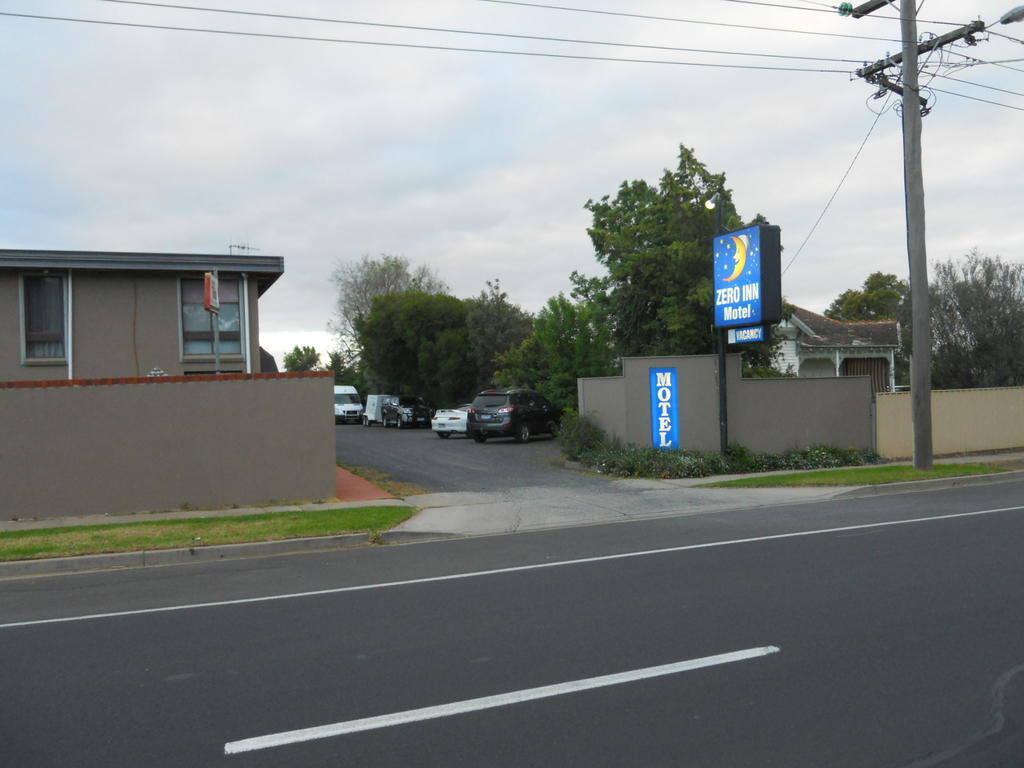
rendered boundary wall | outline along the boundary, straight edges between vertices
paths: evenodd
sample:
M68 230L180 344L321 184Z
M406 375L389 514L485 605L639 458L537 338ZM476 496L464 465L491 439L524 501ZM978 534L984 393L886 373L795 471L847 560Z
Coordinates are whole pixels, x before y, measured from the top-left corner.
M47 517L245 505L334 498L335 471L334 420L331 415L333 378L329 372L310 373L252 374L0 383L0 514L5 518Z
M870 378L866 376L810 379L741 379L741 355L727 355L727 399L729 443L739 443L756 452L778 453L819 443L843 447L872 449L874 434ZM679 377L680 447L690 450L717 451L720 447L718 407L718 361L715 355L623 358L623 376L578 379L579 411L589 416L611 436L635 445L652 445L649 369L653 368L676 367Z
M933 452L940 455L1024 447L1024 387L1009 387L963 390L936 390L931 393L932 413ZM876 397L876 440L878 453L888 458L907 458L913 455L912 396L910 392L878 393Z

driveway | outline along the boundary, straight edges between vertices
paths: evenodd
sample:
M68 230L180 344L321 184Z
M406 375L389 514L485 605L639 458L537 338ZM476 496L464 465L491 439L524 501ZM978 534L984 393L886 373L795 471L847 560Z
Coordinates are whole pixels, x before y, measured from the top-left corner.
M431 493L504 491L525 486L544 487L577 487L581 489L599 487L608 482L603 478L593 478L560 468L561 456L558 443L548 435L534 437L526 444L517 443L510 438L491 439L480 445L471 439L457 436L442 440L430 429L401 430L379 426L339 425L336 429L336 457L343 465L371 468L386 474L393 480L414 484Z
M719 510L826 499L838 493L835 488L725 489L695 488L692 480L619 479L585 474L563 468L558 442L548 436L538 437L523 445L510 439L492 439L480 445L462 436L441 440L431 430L401 430L353 425L336 427L337 460L344 464L371 468L389 475L391 479L420 486L426 493L407 498L423 511L396 529L399 533L475 535L617 521L666 515L697 514Z

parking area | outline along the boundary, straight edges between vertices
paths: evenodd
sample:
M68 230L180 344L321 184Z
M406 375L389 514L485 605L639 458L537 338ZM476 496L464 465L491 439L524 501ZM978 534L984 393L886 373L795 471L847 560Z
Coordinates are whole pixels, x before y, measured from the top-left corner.
M336 429L336 456L338 461L348 466L368 467L388 475L393 480L416 484L428 492L499 491L529 486L590 488L600 480L562 469L558 443L548 435L540 435L523 444L507 439L491 439L482 445L459 435L443 441L430 429L386 429L380 426L338 425Z

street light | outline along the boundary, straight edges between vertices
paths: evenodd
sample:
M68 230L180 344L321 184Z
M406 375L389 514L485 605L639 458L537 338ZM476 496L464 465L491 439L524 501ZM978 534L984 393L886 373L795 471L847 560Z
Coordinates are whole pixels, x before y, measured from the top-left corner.
M727 364L726 359L727 331L723 328L718 330L716 336L718 351L718 381L719 403L720 451L725 454L728 448L728 427L727 404L726 370ZM722 204L722 186L709 198L704 203L706 209L715 211L715 222L714 235L715 239L723 233L724 227L723 221L724 215L724 208ZM711 245L714 252L714 238Z
M1004 14L1000 19L1000 23L1005 24L1016 22L1024 21L1024 4L1011 10Z

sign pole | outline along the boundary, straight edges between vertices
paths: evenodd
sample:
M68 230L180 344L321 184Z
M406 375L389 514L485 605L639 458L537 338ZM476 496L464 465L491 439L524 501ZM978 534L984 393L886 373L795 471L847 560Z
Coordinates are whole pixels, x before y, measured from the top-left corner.
M215 375L220 375L220 361L219 338L219 301L218 303L218 312L215 312L211 317L213 324L213 342L215 362ZM218 270L214 270L214 282L218 284L218 293L219 291Z
M204 307L210 315L213 329L213 347L215 367L215 375L220 375L219 330L219 288L218 271L214 270L204 274Z
M728 425L727 402L726 367L727 360L726 356L727 334L727 329L719 329L719 402L720 442L720 449L723 454L727 452L728 446Z
M722 234L720 220L716 218L716 235L713 242L714 298L714 325L718 332L718 359L720 431L721 450L724 454L728 449L727 380L727 349L730 331L734 333L734 341L742 343L767 339L769 326L781 319L781 272L780 268L781 240L780 229L776 226L762 224L752 225L736 232Z
M727 360L726 356L727 340L727 329L718 327L718 353L719 405L720 450L723 454L727 452L728 446L727 382L726 377ZM723 213L724 201L720 190L715 211L715 239L723 233Z

